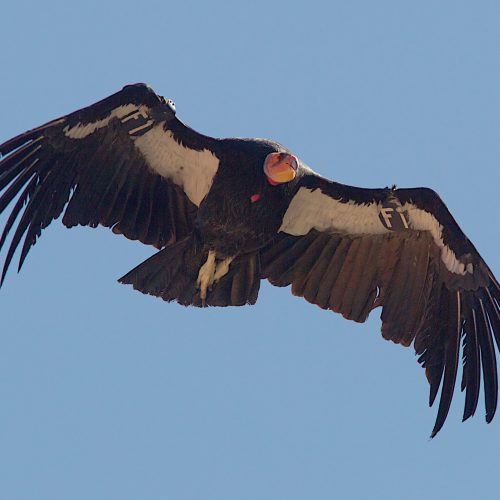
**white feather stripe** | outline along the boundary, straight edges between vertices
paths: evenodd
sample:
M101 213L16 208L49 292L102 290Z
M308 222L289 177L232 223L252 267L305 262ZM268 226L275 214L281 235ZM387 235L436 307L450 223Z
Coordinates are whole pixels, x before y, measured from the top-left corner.
M219 166L219 159L209 150L196 151L182 145L174 139L171 130L164 131L164 122L160 122L143 135L133 139L136 146L142 154L152 169L162 176L172 181L181 187L192 202L198 206L211 188L213 180Z
M292 200L285 214L279 231L285 232L292 235L305 235L312 229L325 232L332 231L353 234L384 234L391 232L380 223L379 215L381 206L377 203L365 204L357 204L351 201L341 202L325 194L319 189L312 189L301 187Z
M465 275L466 273L473 274L474 268L472 263L465 264L459 260L449 246L445 245L442 235L443 231L443 227L435 217L434 215L407 202L402 208L407 212L411 229L429 231L433 237L435 243L441 250L441 259L449 271L455 274Z
M107 126L112 119L116 118L120 119L134 111L143 116L147 117L148 108L145 106L137 106L133 104L126 104L128 105L123 105L116 108L105 118L84 124L80 123L72 127L66 126L63 130L66 136L75 139L81 139L85 138L93 133L97 130Z

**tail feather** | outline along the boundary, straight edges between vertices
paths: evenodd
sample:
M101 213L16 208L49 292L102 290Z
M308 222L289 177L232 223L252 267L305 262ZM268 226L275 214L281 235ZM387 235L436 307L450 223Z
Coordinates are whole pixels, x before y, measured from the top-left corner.
M260 261L258 253L252 253L239 256L232 262L228 273L213 285L207 296L206 304L212 306L225 306L229 305L238 306L249 304L254 305L257 299L260 286Z
M193 305L197 307L208 306L237 306L255 303L257 298L260 285L260 265L258 253L246 254L236 257L230 266L228 273L212 285L203 303L197 284L199 270L207 258L208 250L197 246L193 236L189 236L161 250L140 264L118 280L120 283L132 285L134 289L146 294L157 296L169 302L174 300L183 305Z

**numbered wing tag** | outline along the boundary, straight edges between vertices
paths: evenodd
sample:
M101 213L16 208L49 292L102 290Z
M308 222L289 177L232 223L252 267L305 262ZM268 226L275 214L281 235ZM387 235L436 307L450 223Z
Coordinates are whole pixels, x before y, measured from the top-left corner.
M393 231L403 231L409 229L409 220L408 213L395 201L387 200L389 201L384 202L379 213L379 218L383 226L387 229Z
M150 130L154 124L154 120L150 118L146 110L140 108L133 111L121 119L122 124L126 124L127 127L129 127L128 134L132 137L136 137L140 136L144 134Z

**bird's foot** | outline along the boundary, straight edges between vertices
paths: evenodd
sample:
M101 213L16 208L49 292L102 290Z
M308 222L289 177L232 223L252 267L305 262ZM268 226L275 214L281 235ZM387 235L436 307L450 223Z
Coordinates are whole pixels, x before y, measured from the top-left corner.
M228 273L230 265L234 259L234 255L233 257L228 257L222 261L216 264L216 267L214 275L212 284L218 281L224 276Z
M200 291L200 296L203 306L205 306L207 292L211 289L212 285L218 281L228 273L231 262L234 260L234 257L228 257L221 261L216 262L216 256L215 251L210 250L208 254L206 262L200 268L197 280L197 286Z
M208 254L206 262L202 265L199 271L197 281L197 286L200 291L200 297L204 307L206 299L208 287L214 282L214 277L216 269L215 261L216 259L215 251L210 250Z

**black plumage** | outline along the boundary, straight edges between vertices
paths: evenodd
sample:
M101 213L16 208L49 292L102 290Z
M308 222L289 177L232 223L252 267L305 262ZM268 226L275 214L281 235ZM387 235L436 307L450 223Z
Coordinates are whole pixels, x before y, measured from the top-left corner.
M12 234L6 253L1 279L2 283L16 251L20 247L19 269L44 228L60 216L67 227L81 225L109 227L116 233L158 248L158 252L119 279L142 292L185 305L220 306L255 304L262 278L277 286L291 286L292 293L354 321L364 322L373 308L381 307L382 337L405 346L413 343L430 385L430 405L442 390L433 436L441 429L450 408L461 352L463 368L461 387L465 394L464 421L476 412L482 378L487 422L491 421L497 408L498 380L495 350L500 346L500 286L489 268L457 224L437 194L429 189L366 189L343 185L320 177L278 142L259 139L217 139L195 132L176 117L175 105L142 84L130 85L106 99L20 135L0 145L0 213L11 207L0 240L0 250Z

